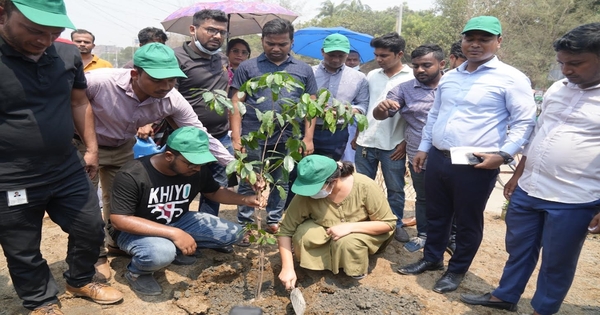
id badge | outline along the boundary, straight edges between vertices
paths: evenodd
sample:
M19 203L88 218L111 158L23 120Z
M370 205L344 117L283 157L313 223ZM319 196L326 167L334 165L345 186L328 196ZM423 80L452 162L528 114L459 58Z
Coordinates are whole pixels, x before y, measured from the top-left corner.
M26 189L21 189L19 190L11 190L7 191L8 206L15 206L25 204L29 203L28 202Z

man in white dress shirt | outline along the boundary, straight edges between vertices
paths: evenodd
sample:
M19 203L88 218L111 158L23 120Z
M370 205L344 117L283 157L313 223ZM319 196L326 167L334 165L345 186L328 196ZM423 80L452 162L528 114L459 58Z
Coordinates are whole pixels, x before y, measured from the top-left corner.
M542 260L537 281L536 291L531 301L535 315L554 314L558 311L573 281L580 252L588 232L600 233L600 118L600 22L578 26L553 43L557 59L566 78L553 84L544 96L542 112L531 140L512 178L505 187L504 194L510 202L506 217L506 249L509 254L499 285L493 292L482 295L462 295L461 300L466 303L514 311L540 256L540 250L543 245Z

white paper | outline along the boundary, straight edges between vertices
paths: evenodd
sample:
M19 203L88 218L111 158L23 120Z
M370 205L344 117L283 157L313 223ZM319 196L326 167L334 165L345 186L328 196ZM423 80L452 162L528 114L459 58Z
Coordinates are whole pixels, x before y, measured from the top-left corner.
M471 147L468 146L464 147L454 147L450 149L451 158L452 164L461 165L471 165L474 163L470 163L468 157L472 155L474 152L482 153L493 152L498 152L500 148L488 147Z

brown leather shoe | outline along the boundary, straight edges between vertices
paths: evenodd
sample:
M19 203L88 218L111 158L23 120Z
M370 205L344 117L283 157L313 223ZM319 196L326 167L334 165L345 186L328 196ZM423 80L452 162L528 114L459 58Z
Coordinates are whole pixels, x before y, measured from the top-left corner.
M86 297L90 298L95 302L99 304L112 304L120 301L123 299L123 295L120 291L105 284L100 283L96 282L92 282L82 287L78 288L73 287L66 283L66 290L75 296Z
M402 222L404 226L412 226L416 225L417 222L415 217L408 217L410 218L406 218L402 219Z
M100 257L96 263L95 264L96 273L93 278L92 282L100 282L105 283L109 281L111 277L111 270L108 262L107 257Z
M268 233L273 234L277 234L279 231L279 225L277 223L273 223L266 226L265 231Z
M45 305L37 308L33 310L33 311L28 314L32 315L64 315L64 314L61 310L59 305L57 304L48 304L50 305Z

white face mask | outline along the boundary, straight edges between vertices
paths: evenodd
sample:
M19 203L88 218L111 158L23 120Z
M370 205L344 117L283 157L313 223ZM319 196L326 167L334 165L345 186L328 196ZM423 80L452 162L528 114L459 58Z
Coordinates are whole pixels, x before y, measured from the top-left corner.
M329 191L325 188L321 189L320 191L315 194L311 196L310 197L314 199L322 199L328 197L331 193L333 189L333 185Z
M211 51L207 49L198 41L197 36L195 33L194 38L194 43L197 48L202 52L209 55L214 55L220 52L221 50L221 48L216 49L218 50ZM194 30L194 33L198 32L197 31L196 27Z

